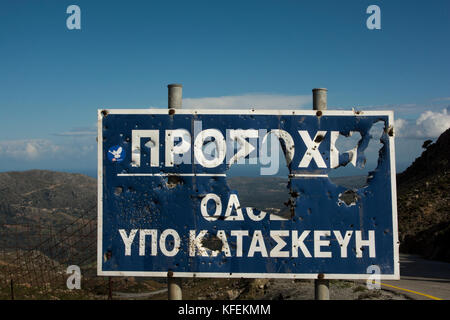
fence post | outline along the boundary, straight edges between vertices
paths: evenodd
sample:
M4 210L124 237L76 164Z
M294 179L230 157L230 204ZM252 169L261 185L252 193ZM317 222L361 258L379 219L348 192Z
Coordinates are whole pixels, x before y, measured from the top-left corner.
M13 280L11 277L10 282L10 286L11 300L14 300L14 287Z
M111 277L108 277L108 300L112 300L112 281Z
M182 282L181 278L177 278L173 277L173 272L169 270L167 274L168 296L168 300L182 300ZM182 84L168 84L168 109L182 109Z
M315 300L330 300L329 289L329 280L323 278L323 274L319 274L318 280L316 278L314 283L315 287ZM327 110L327 88L316 88L312 90L313 94L313 109L318 111Z

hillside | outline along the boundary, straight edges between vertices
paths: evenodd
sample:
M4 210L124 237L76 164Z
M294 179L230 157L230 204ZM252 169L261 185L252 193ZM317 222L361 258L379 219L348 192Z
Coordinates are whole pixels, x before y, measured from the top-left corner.
M450 129L447 129L434 144L424 144L425 150L411 165L407 170L397 176L398 188L398 209L399 231L401 245L400 249L402 252L420 254L428 258L441 260L450 261L450 138Z
M14 250L19 249L28 250L37 246L42 242L46 241L45 245L40 246L40 250L48 256L60 261L66 259L69 254L74 255L83 249L77 247L78 240L83 236L80 232L95 224L96 210L96 179L84 175L40 170L32 170L28 171L0 173L0 247L4 250ZM61 234L70 235L70 239L65 239L60 246L56 244L60 242ZM94 233L92 239L96 240ZM64 233L59 232L64 229Z

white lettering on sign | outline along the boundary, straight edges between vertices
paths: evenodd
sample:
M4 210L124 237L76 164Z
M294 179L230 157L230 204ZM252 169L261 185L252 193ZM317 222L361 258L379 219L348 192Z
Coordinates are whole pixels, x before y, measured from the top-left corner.
M323 240L322 237L329 237L330 235L330 231L328 230L326 231L314 231L314 255L315 257L326 258L331 258L332 254L332 253L328 251L326 252L322 251L321 247L329 247L330 245L330 240Z
M141 256L145 256L146 242L146 236L149 235L151 236L151 252L150 256L156 256L157 254L157 230L155 229L150 229L152 230L146 229L142 229L140 230L139 241L139 255Z
M363 232L358 230L354 231L350 230L345 231L344 235L338 230L272 230L266 235L260 230L251 231L247 230L218 230L215 235L209 234L207 230L189 230L188 235L189 243L187 244L189 256L216 257L221 253L226 257L244 257L244 252L246 257L300 258L299 251L302 258L333 258L333 252L338 252L339 257L343 259L348 258L349 252L348 247L352 240L357 251L349 250L355 253L356 258L371 257L376 258L375 243L375 230L368 230L368 240L363 240ZM142 256L147 255L154 256L160 254L167 257L174 257L179 253L182 245L180 235L173 229L162 230L161 234L158 239L159 230L153 229L133 229L128 232L121 228L119 232L122 238L124 247L123 255L128 256L137 255ZM215 236L223 243L220 250L206 248L203 241L211 236ZM132 249L137 233L139 233L139 246L135 253ZM332 244L341 248L336 251L331 249ZM313 255L306 245L307 242L312 248ZM364 253L364 247L368 247L368 253ZM152 239L148 246L148 238ZM149 246L150 250L145 249Z
M371 229L368 233L369 239L367 240L362 240L362 233L361 231L357 231L355 232L356 242L356 257L358 258L362 258L363 254L364 247L368 247L369 249L369 257L371 258L375 258L376 254L375 253L375 231Z
M232 221L236 220L237 221L243 221L244 219L242 212L242 211L238 198L236 194L230 194L229 202L228 203L225 214L225 220ZM236 215L232 216L231 214L234 208L236 212Z
M166 145L165 154L165 163L166 167L172 167L176 164L187 163L185 164L190 164L191 162L190 152L188 153L191 147L191 136L189 132L185 129L179 129L175 130L166 130L166 136L165 141ZM175 146L175 139L179 139L182 141Z
M150 166L155 167L159 167L159 130L132 130L132 161L131 165L134 167L141 167L141 138L150 138L150 141L145 144L146 147L150 148Z
M262 233L260 230L255 230L252 239L248 253L248 257L253 257L255 253L255 252L259 252L263 258L268 256L267 251Z
M129 235L128 236L125 230L121 229L119 232L121 236L124 243L125 249L125 256L130 256L131 254L131 244L132 244L138 230L137 229L133 229L131 230Z
M196 161L200 164L206 168L214 168L220 165L224 161L226 153L226 143L225 139L220 131L216 129L208 129L200 132L195 139L194 146L194 153ZM215 145L216 149L215 156L211 159L209 159L205 156L203 148L205 144ZM215 139L207 141L206 137L207 138L211 137Z
M336 146L336 142L339 137L340 133L339 131L331 131L331 141L330 146L331 144L330 153L330 168L334 169L340 166L339 160L339 156L340 152L337 148ZM343 153L347 153L349 157L349 161L352 165L356 167L357 155L357 151L358 147L356 145L356 147ZM351 131L349 134L350 137L355 133Z
M341 257L346 258L347 258L347 248L351 237L353 233L353 231L347 231L345 234L345 238L343 238L340 232L341 231L334 231L334 234L341 248Z
M147 237L145 236L151 235L150 256L157 256L157 247L158 243L157 240L158 230L154 229L132 229L127 236L127 231L123 229L119 229L119 232L122 238L124 245L124 256L130 256L132 251L132 245L136 235L139 231L139 242L138 253L140 257L146 255L146 243ZM169 257L175 256L179 252L181 240L176 230L170 229L165 229L161 234L159 238L159 248L162 254ZM167 246L167 242L170 242L169 246ZM167 240L169 237L169 241Z
M303 254L305 258L311 258L312 256L307 248L304 243L304 241L308 236L311 232L308 230L303 231L299 238L298 235L298 231L293 229L292 234L292 257L298 257L298 249L299 247Z
M201 255L199 256L208 257L208 254L205 248L203 247L202 242L204 237L207 233L207 230L204 230L200 231L197 235L195 230L190 230L189 235L189 256L196 256L198 251Z
M257 158L262 166L278 160L278 154L279 142L282 142L287 166L293 161L297 149L306 149L302 155L298 164L298 168L307 168L314 164L319 168L339 168L339 156L340 152L336 146L336 142L339 136L340 131L330 131L329 137L329 156L324 161L324 147L320 146L327 135L328 131L317 131L313 139L307 130L298 130L298 134L304 145L300 148L296 148L293 137L286 131L279 129L268 130L262 129L258 130L254 129L226 129L226 139L220 130L214 129L207 129L200 131L193 138L195 148L191 148L192 137L188 129L177 129L173 130L165 130L164 164L167 168L179 164L192 164L192 155L195 163L207 168L215 168L224 163L229 165L245 163L245 159L251 155L256 155L256 159L251 157L248 162L256 165ZM140 167L144 165L141 161L141 139L148 139L144 146L150 149L150 161L145 165L153 167L160 167L160 130L132 130L131 157L133 167ZM344 152L348 154L350 163L356 166L358 145L355 148ZM263 176L278 173L278 164L274 170L270 168L261 168ZM236 141L239 147L235 150ZM267 151L270 144L270 152ZM270 137L276 139L266 139ZM258 139L260 142L258 147Z
M325 131L318 131L315 136L313 141L306 130L298 131L307 147L307 149L298 167L304 168L308 167L313 158L319 168L327 168L325 163L319 150L319 146L324 138L327 132Z
M214 221L218 219L221 214L222 210L222 205L220 197L216 194L210 193L205 196L202 200L200 205L201 211L202 216L208 221ZM215 204L215 211L213 215L209 215L207 208L208 202L211 200L213 200Z
M270 233L270 237L276 241L276 246L272 248L270 252L270 256L273 257L289 257L289 251L282 251L282 249L288 244L281 238L284 237L288 237L289 235L289 231L287 230L271 230Z

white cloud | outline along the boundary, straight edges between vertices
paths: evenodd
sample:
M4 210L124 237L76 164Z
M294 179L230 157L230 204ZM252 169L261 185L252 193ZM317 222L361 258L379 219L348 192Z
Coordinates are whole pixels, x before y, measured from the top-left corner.
M63 132L55 134L57 136L67 136L72 137L89 136L96 136L98 132L94 131L66 131L68 132Z
M244 95L196 98L187 98L183 99L183 108L192 109L239 109L244 108L267 109L297 109L303 106L312 106L312 95L287 95L265 94L244 94Z
M396 136L402 138L419 139L436 138L446 130L450 127L450 116L448 108L439 112L427 111L422 113L415 122L410 121L403 119L396 119L395 124Z
M38 158L43 157L56 153L60 148L56 145L54 145L51 141L43 139L29 139L27 140L20 140L0 141L0 152L3 157L9 157L19 159L29 160L33 160Z
M59 133L54 134L55 136L74 137L94 136L98 135L97 134L97 131L95 126L91 127L84 127L74 128L69 131L67 131Z
M59 144L53 141L45 139L25 139L19 140L0 141L0 153L3 158L7 158L20 160L31 161L47 159L79 159L96 152L95 151L95 140L91 141L88 143L69 143L71 144L63 143Z

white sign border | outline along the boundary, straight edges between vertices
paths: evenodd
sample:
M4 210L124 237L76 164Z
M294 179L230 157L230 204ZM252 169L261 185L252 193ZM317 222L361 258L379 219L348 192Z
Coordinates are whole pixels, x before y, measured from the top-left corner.
M103 249L102 237L103 233L103 148L102 121L104 114L140 114L144 115L157 114L169 114L169 109L98 109L98 119L97 124L98 128L97 146L98 144L98 166L97 171L98 177L97 186L98 200L97 243L97 276L167 277L168 273L164 272L136 271L102 271ZM399 244L398 235L396 177L395 155L395 134L389 135L391 180L392 216L394 259L394 274L382 274L378 275L380 280L400 280ZM304 115L308 116L317 115L317 111L313 110L268 110L246 109L173 109L175 114L230 115L248 115L252 114L259 115ZM319 273L296 274L292 273L243 273L173 272L173 277L225 278L265 278L288 279L318 279ZM321 110L321 116L354 116L358 117L367 116L388 116L388 121L387 128L394 128L394 111ZM326 279L343 279L366 280L374 276L374 274L319 274Z

